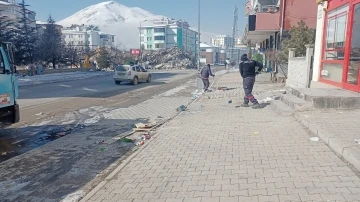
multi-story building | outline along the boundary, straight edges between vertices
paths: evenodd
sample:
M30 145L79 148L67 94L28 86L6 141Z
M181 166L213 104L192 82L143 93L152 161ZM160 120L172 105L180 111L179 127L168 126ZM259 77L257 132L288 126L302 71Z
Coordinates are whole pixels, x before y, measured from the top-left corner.
M229 48L233 47L234 43L234 39L231 36L227 35L219 35L213 38L211 38L211 45L214 46L224 48Z
M62 31L63 39L65 43L65 44L79 47L80 48L88 48L91 50L93 50L100 46L111 47L115 47L115 35L108 34L92 29L88 26L82 25L74 25L68 28L64 28Z
M175 46L185 51L190 52L193 56L197 56L197 32L190 29L190 27L188 23L184 21L171 19L164 19L149 22L147 24L139 27L140 33L140 45L141 49L150 50L159 50L173 47Z
M221 57L221 48L219 47L209 45L202 43L200 43L200 63L205 64L215 64L224 63L226 56ZM223 61L220 60L223 59Z
M21 15L21 7L17 4L15 0L12 0L10 3L10 0L0 0L0 8L1 14L2 16L6 16L15 23L18 23L22 16ZM28 20L28 24L33 27L35 28L36 26L36 20L35 22L36 13L27 9L26 14L26 16Z
M289 36L288 32L292 26L296 26L299 21L304 21L308 27L316 29L317 9L316 0L293 0L289 1L285 0L249 0L245 6L245 16L248 17L248 23L245 29L243 40L249 45L259 44L260 46L259 51L264 52L267 50L277 50L281 48L281 41L285 38ZM275 64L266 59L266 66L274 69Z

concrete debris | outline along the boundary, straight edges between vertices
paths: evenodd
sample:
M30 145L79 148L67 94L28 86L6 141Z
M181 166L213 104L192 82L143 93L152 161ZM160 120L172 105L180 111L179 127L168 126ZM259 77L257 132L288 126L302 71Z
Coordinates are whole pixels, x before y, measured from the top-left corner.
M147 64L152 66L156 69L170 69L174 68L179 69L191 69L196 68L196 66L194 58L188 53L176 47L172 48L158 51L144 51L143 55L143 59Z
M360 144L360 139L355 139L354 141L358 144Z

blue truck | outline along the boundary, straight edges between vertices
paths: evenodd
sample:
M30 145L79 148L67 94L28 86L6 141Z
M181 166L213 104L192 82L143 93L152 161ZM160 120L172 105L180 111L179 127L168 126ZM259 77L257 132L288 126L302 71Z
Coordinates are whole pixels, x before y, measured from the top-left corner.
M19 106L17 102L18 96L18 83L16 75L16 67L14 63L14 53L13 55L14 46L10 43L0 42L0 126L16 123L20 121L20 115Z

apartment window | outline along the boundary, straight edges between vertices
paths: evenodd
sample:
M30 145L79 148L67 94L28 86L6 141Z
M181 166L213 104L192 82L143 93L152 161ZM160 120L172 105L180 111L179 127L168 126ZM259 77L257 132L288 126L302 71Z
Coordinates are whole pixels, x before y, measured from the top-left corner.
M147 33L153 33L151 32L152 30L151 29L147 29Z
M201 55L200 58L206 58L206 56Z
M155 36L155 38L154 36L155 40L165 40L165 36Z
M200 49L201 52L206 52L206 49Z
M152 48L152 45L147 45L147 48L150 49Z
M157 33L164 33L165 32L165 28L154 28L154 32Z
M152 37L147 37L147 41L152 41Z

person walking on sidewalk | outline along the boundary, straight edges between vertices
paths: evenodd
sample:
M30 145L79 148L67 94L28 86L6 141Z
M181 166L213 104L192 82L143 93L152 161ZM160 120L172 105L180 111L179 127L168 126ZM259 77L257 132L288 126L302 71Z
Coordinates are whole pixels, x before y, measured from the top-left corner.
M201 69L200 74L202 80L204 85L203 92L209 91L208 90L210 84L209 79L210 76L214 77L216 76L212 73L210 64L207 64L207 66L205 66Z
M255 83L255 78L258 73L262 70L263 66L262 64L256 61L248 59L247 54L243 54L241 57L241 62L239 66L239 70L241 75L243 79L243 86L245 94L244 99L244 103L240 106L245 107L249 107L249 102L250 100L253 104L253 108L256 109L260 108L260 106L258 102L255 98L252 93L253 87ZM256 67L258 67L258 72L256 72Z

